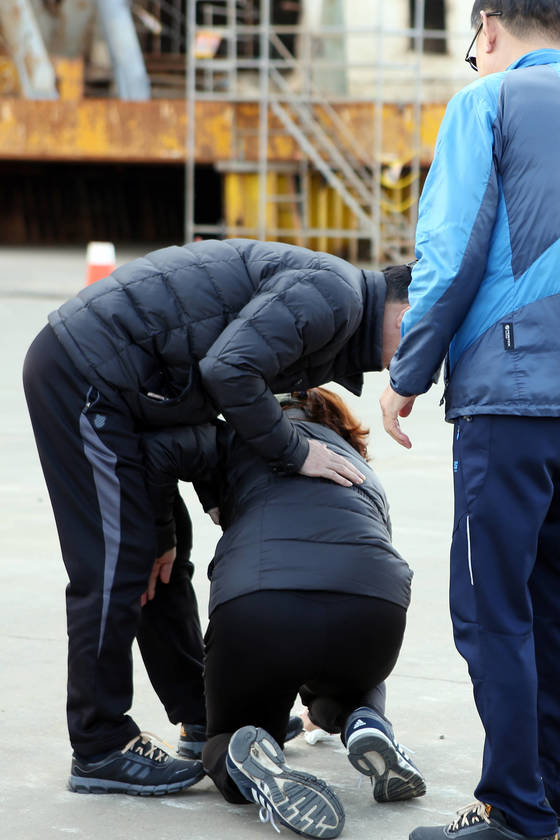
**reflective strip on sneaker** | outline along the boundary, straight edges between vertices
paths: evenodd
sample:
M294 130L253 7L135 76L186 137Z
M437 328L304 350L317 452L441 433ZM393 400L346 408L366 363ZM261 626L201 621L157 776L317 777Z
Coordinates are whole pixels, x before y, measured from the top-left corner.
M261 808L261 819L268 820L263 809L271 811L280 824L303 836L315 838L335 838L341 833L344 823L344 811L337 797L325 782L311 775L293 770L287 766L282 750L272 737L264 729L248 726L235 732L230 741L226 766L229 774L247 800L256 802Z
M347 742L349 760L357 771L374 779L374 798L379 802L400 801L424 795L426 791L425 779L401 746L378 728L367 728L354 731Z

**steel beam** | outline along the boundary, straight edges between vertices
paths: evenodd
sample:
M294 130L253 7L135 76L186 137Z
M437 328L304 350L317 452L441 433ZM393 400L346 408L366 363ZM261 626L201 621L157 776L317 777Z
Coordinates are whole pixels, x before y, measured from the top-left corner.
M131 8L127 0L97 0L99 17L111 57L112 65L119 98L123 100L134 101L144 101L150 99L150 83L146 70L131 12Z
M22 95L29 99L56 99L58 95L56 87L55 73L47 52L34 12L28 0L0 0L0 29L7 46L9 54L17 69Z

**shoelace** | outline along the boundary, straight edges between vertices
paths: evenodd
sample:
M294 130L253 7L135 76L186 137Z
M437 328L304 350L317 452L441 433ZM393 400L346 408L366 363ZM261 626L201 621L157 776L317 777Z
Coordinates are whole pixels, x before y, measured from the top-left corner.
M252 794L256 804L260 806L259 811L259 820L264 824L269 822L277 833L281 833L274 820L274 814L270 805L258 792L255 788L252 788Z
M450 833L459 831L460 829L472 826L482 822L489 822L488 814L490 808L482 802L474 802L464 808L457 811L457 816L453 822L449 824L448 829Z
M130 740L122 749L121 753L125 754L128 750L132 750L142 756L151 759L155 761L164 763L168 761L170 756L163 750L150 740L152 738L159 740L171 749L172 747L153 733L147 732L141 732Z

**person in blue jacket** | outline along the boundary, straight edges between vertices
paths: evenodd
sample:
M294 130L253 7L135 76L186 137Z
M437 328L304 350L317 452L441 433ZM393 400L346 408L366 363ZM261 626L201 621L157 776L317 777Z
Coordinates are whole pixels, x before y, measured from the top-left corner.
M557 838L560 805L560 612L560 214L557 209L560 196L560 0L476 0L471 14L475 37L466 57L480 77L450 100L438 137L434 160L422 195L416 241L417 259L410 290L411 308L403 319L401 343L390 367L390 385L380 400L386 429L402 446L412 446L398 420L411 412L415 397L431 387L445 358L446 419L454 424L455 519L451 552L450 604L457 648L468 664L476 703L486 734L481 778L475 793L477 801L447 827L417 828L410 840L529 838Z

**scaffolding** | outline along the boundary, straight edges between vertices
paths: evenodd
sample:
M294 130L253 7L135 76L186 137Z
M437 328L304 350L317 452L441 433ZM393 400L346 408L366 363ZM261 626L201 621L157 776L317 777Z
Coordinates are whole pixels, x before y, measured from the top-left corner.
M204 0L187 0L186 91L187 122L185 235L188 242L200 236L242 236L291 241L311 247L341 252L351 259L376 265L410 258L416 223L421 174L421 137L423 25L404 30L388 30L384 25L383 0L377 0L377 19L369 25L349 27L343 24L276 26L271 24L271 0L250 1L251 22L247 23L247 1L230 0L220 3ZM216 163L226 176L224 221L218 225L200 225L195 218L195 155L197 102L222 101L257 104L258 114L257 126L233 126L233 159ZM386 80L397 75L408 92L406 101L398 103L412 109L411 153L404 159L383 151L383 124ZM355 70L371 74L375 92L371 110L372 122L367 138L356 137L344 120L344 107L365 99L346 93L344 81ZM258 191L256 218L240 223L234 208L249 198L240 187L228 191L227 178L236 175L251 176L252 189ZM292 164L275 162L269 150L276 136L289 136L298 148ZM388 37L408 37L412 48L406 64L384 59ZM352 36L371 40L371 60L358 62L347 57L344 46ZM424 22L424 0L415 0L415 21ZM338 80L335 91L326 90L322 80ZM297 45L293 53L285 46L289 40ZM444 32L429 32L430 37L446 37Z
M455 33L445 23L462 19L456 0L289 0L118 0L122 15L127 15L130 46L136 36L139 43L123 62L119 42L125 29L112 27L112 3L107 0L12 0L4 6L34 8L56 78L50 90L54 102L33 102L45 93L27 87L20 71L20 101L13 80L23 39L1 20L9 57L0 56L0 83L5 69L8 88L0 134L0 154L4 159L111 162L186 163L184 189L174 181L177 202L183 202L185 238L242 236L282 240L336 253L358 263L379 265L411 258L422 174L429 163L445 103L466 78L455 72L466 66L449 46L455 38L460 50L468 32ZM105 11L105 40L95 20L94 10ZM435 8L448 11L448 18L434 16ZM109 51L118 57L111 65Z

